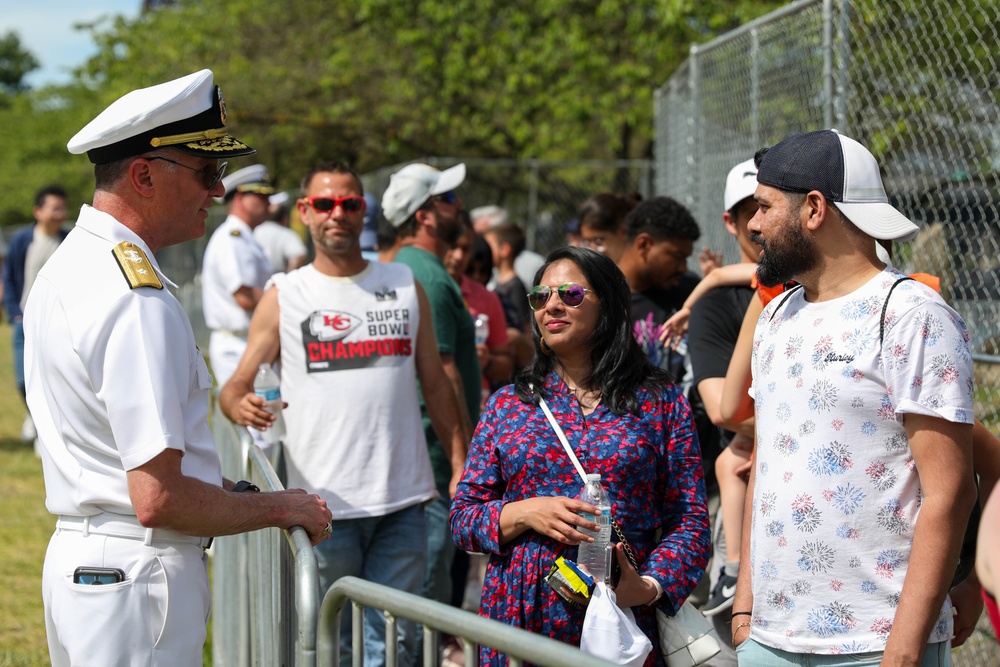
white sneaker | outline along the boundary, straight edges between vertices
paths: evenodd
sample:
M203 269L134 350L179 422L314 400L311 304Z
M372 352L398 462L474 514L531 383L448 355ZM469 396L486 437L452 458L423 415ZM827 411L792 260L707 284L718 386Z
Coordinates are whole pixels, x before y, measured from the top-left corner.
M26 443L35 440L37 432L32 418L29 412L26 417L23 423L20 436L22 441Z

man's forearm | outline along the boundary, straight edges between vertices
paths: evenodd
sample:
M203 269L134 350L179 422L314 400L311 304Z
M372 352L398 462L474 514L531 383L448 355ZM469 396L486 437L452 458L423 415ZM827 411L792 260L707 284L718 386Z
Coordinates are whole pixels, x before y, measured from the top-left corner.
M901 595L887 642L882 666L919 664L931 632L937 621L957 563L968 516L971 509L967 494L958 493L951 497L924 498L916 522L909 561Z
M468 443L470 439L468 414L463 401L464 396L461 392L461 381L458 377L457 389L448 368L455 369L454 362L443 364L448 381L429 386L422 386L425 400L432 426L440 441L445 454L451 463L453 471L460 470L464 467Z

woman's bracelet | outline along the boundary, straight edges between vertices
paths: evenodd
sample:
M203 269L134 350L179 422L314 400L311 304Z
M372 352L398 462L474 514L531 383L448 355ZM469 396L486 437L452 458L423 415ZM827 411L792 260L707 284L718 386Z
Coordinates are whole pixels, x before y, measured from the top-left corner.
M751 627L751 623L741 623L734 627L733 631L732 631L734 635L742 628L747 627Z
M742 611L738 612L732 612L731 615L733 617L746 615L744 616L752 616L752 612L746 611Z

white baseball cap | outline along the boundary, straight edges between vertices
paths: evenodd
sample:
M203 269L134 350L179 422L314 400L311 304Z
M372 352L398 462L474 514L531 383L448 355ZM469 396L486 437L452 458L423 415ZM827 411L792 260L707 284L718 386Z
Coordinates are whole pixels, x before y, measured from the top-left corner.
M860 143L832 129L792 135L770 148L757 154L758 182L786 191L804 193L816 190L835 205L853 225L875 239L909 241L919 232L919 227L888 203L878 164L873 155Z
M727 212L745 199L754 195L757 185L757 169L752 158L734 166L728 174L724 192L724 212Z
M408 165L391 176L389 185L382 197L381 205L384 216L393 226L398 227L405 223L430 197L451 191L461 185L465 178L466 170L465 164L461 163L442 171L425 164L416 163Z
M132 91L115 101L75 135L67 144L69 152L75 154L86 153L93 164L104 164L160 148L171 147L199 157L224 158L254 154L255 150L231 136L225 128L226 106L219 87L214 85L214 76L211 70L205 69L172 81Z

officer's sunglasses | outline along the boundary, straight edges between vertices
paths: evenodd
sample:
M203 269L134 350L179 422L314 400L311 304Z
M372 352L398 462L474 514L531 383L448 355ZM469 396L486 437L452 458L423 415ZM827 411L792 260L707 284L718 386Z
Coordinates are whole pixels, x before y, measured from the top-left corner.
M143 159L150 160L162 160L198 173L202 176L203 182L208 191L212 190L215 186L223 177L227 168L228 162L222 162L216 171L207 167L202 169L195 168L162 156L148 156Z
M332 212L336 207L341 206L347 212L352 213L362 211L365 205L365 201L363 197L354 195L355 196L335 197L320 197L316 196L303 198L316 212Z
M592 291L576 283L566 283L554 288L544 285L534 286L527 294L528 302L531 309L536 312L544 307L554 291L562 302L567 307L577 308L584 302L587 293Z

